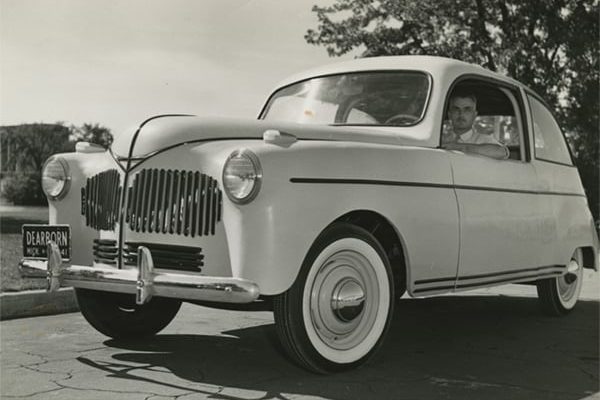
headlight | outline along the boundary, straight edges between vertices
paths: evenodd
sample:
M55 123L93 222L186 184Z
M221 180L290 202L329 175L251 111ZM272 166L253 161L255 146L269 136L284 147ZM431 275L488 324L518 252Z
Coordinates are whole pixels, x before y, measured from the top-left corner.
M43 168L42 177L42 187L44 192L49 199L56 200L62 198L68 192L70 184L71 177L67 162L63 158L52 156L46 162Z
M257 156L249 150L238 150L231 154L225 163L223 170L223 185L226 193L230 200L236 203L242 204L247 203L254 199L258 193L260 188L262 177L262 170Z

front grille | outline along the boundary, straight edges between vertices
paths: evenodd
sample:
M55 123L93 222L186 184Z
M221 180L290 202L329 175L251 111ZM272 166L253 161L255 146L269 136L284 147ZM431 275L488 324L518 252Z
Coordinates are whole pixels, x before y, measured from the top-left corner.
M201 248L189 246L169 245L151 243L131 242L126 242L123 251L123 261L125 265L137 265L137 253L138 247L143 245L149 249L152 255L153 262L155 267L164 269L197 272L201 272L204 262L204 256ZM118 257L118 249L115 240L106 240L96 239L93 243L94 262L116 265Z
M119 214L120 196L121 188L119 185L119 172L115 169L105 171L87 179L85 187L82 187L81 192L82 213L85 217L86 221L86 225L94 228L98 230L108 230L113 229L118 219Z
M209 176L196 171L153 169L143 169L134 176L132 184L128 189L128 198L124 220L132 231L153 233L178 234L193 237L207 235L214 235L217 223L221 221L222 195L216 180ZM85 217L86 225L97 229L110 230L114 229L119 215L122 192L119 182L119 175L117 170L108 170L88 179L85 187L81 190L82 213Z
M145 169L136 175L129 191L127 210L127 222L132 230L138 232L153 232L189 235L193 237L197 235L214 235L216 224L221 219L222 195L217 186L217 182L211 177L198 172L156 169Z

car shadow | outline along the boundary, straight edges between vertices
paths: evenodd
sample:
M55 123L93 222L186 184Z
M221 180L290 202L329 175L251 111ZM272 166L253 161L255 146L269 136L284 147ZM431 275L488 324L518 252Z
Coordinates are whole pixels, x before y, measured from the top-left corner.
M598 373L599 335L598 330L600 302L582 300L572 314L560 319L541 315L536 298L493 296L445 296L425 299L405 299L397 304L390 332L377 356L361 368L327 376L315 375L295 366L284 355L276 339L273 324L267 324L224 332L222 336L190 335L159 335L147 341L128 342L108 340L105 345L125 351L114 355L111 363L95 361L88 357L79 357L79 361L120 378L145 381L221 399L247 398L233 393L204 391L199 384L214 385L264 393L263 398L286 398L286 394L317 396L331 399L402 398L515 399L578 399L599 392ZM144 371L166 371L179 379L156 379Z

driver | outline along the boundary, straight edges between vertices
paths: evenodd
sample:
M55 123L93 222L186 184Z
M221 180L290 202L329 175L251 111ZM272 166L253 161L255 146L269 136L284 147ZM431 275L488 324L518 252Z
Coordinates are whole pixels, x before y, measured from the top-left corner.
M452 133L443 139L443 147L450 150L458 150L466 152L474 153L498 159L507 159L510 154L508 148L498 141L491 135L478 133L473 130L473 126L477 113L477 99L474 93L466 91L455 90L451 96L448 111L448 116L452 124Z

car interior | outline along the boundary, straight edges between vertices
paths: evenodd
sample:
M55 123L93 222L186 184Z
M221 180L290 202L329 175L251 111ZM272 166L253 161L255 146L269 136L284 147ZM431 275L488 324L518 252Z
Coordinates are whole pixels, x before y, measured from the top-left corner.
M522 121L516 95L511 89L472 79L460 81L454 88L452 92L457 91L473 93L477 99L477 115L472 129L478 133L491 135L497 140L507 146L510 152L509 160L525 160L523 141L523 131ZM448 135L453 131L446 109L442 135ZM446 105L449 106L449 100Z

